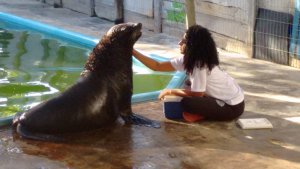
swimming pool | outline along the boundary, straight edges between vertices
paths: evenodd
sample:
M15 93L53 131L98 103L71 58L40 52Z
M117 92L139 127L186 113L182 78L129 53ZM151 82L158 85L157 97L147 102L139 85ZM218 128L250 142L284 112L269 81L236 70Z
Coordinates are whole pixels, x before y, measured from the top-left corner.
M23 111L39 103L56 95L74 83L78 78L80 73L91 50L99 40L84 35L68 31L44 24L5 13L0 13L0 126L11 122L12 116L19 111ZM165 73L152 71L135 59L133 59L133 69L134 73L133 80L133 90L134 94L132 98L133 103L152 100L156 99L161 89L166 88L175 88L180 86L185 78L184 74L179 72ZM157 60L162 61L166 59L155 55L149 55Z

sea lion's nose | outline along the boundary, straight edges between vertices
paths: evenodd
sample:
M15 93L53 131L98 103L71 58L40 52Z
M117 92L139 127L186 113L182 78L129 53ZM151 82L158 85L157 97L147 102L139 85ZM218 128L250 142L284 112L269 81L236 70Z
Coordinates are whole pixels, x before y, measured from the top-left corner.
M142 27L142 23L136 23L135 22L134 27L138 27L141 28Z

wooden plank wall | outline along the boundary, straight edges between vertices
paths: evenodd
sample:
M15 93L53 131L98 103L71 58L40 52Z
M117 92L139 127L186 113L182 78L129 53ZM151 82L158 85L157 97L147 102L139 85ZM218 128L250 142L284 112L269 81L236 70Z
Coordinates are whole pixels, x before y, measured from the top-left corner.
M125 9L124 14L124 18L125 22L140 22L143 24L143 28L154 31L157 31L157 28L155 26L155 20L154 16L158 16L154 13L159 11L158 10L154 10L154 1L157 1L155 0L146 0L148 1L142 0L124 0L124 7ZM136 3L131 3L134 1Z
M117 14L116 10L115 1L113 0L95 0L95 10L96 16L107 19L113 21L116 19L117 19Z
M219 0L195 0L196 20L197 24L200 24L206 27L213 32L218 46L228 50L235 51L236 46L242 46L246 44L251 44L251 36L248 31L252 29L251 21L249 19L249 7L246 5L253 5L247 0L229 0L225 1ZM180 38L186 29L185 21L175 22L168 19L168 12L181 12L185 13L185 0L124 0L124 22L142 22L144 28L156 32L162 32ZM115 0L94 0L95 7L94 7L96 16L113 21L116 19L116 9ZM62 1L62 6L64 7L90 15L92 14L92 10L90 0L53 0L49 3L56 3L53 1ZM178 8L174 9L174 2L182 4L183 8ZM44 0L48 2L52 0Z
M157 14L159 11L159 7L161 7L154 4L154 2L158 2L158 0L146 0L148 1L140 0L124 0L124 21L127 22L140 22L142 23L144 28L155 31L156 32L160 32L161 28L160 24L155 23L161 18L158 18L159 14ZM116 19L116 6L114 2L114 0L95 0L95 11L97 16L103 18L113 21ZM154 10L154 8L156 9L158 10Z
M52 5L54 5L56 7L61 7L62 5L62 0L41 0L41 2L46 3Z
M144 15L148 17L154 17L153 4L154 1L152 0L146 0L148 1L142 0L124 0L124 8L129 11L134 12L139 14Z
M252 49L251 45L252 43L252 35L254 24L255 0L247 1L249 0L194 0L195 6L196 23L201 25L209 29L212 33L216 42L218 47L222 48L229 51L239 52L247 55L250 57L252 54ZM173 9L174 2L179 3L185 5L185 0L163 0L162 17L162 28L163 32L169 34L173 36L181 37L186 29L185 22L178 22L170 21L167 17L168 11L175 11L180 9ZM183 10L187 10L184 7Z
M253 54L251 52L252 38L252 34L254 26L255 10L255 0L247 1L249 0L229 0L225 1L217 0L195 0L196 12L196 17L197 23L209 29L213 34L218 47L222 48L226 50L240 53L248 55L249 57Z
M207 28L212 32L218 47L225 49L225 50L237 52L248 55L250 57L252 56L253 34L257 9L262 8L270 9L276 11L286 11L291 9L290 5L292 0L250 0L194 0L195 4L196 18L196 23L202 25ZM157 32L162 32L174 36L181 37L186 29L185 22L175 22L168 19L168 11L179 12L176 10L186 10L185 7L181 9L174 9L174 2L182 4L184 6L186 0L124 0L124 22L139 22L143 23L143 28ZM92 8L89 6L91 1L95 1L95 12L98 17L104 18L113 21L116 19L116 9L115 0L41 0L40 1L52 4L61 2L63 7L66 7L90 15Z
M82 13L90 15L92 15L91 7L91 3L90 0L62 0L62 4L64 8L66 8L74 10L79 12Z

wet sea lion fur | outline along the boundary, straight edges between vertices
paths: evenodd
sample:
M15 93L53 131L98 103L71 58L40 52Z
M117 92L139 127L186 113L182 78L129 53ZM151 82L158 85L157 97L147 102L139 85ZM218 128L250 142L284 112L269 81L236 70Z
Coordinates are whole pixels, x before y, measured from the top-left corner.
M131 107L132 87L133 89L132 78L133 74L132 69L132 52L133 46L141 35L141 29L142 25L139 23L126 23L113 26L102 38L90 54L80 78L76 83L63 92L58 96L44 102L24 112L16 114L13 121L13 125L20 136L25 138L41 140L59 140L54 134L83 131L99 128L111 124L120 116L124 119L126 123L148 126L158 128L160 127L159 123L148 119L133 113Z

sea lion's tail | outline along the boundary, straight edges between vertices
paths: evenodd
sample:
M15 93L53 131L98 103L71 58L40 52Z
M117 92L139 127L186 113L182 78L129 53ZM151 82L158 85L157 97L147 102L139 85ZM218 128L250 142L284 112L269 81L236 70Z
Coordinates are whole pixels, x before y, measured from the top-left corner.
M65 141L64 139L57 136L52 135L48 134L45 134L34 132L31 131L21 124L19 123L16 128L17 133L23 138L36 140L45 141L59 142L63 142Z

